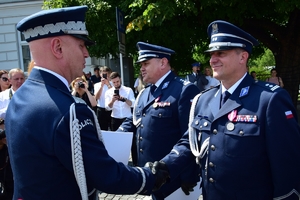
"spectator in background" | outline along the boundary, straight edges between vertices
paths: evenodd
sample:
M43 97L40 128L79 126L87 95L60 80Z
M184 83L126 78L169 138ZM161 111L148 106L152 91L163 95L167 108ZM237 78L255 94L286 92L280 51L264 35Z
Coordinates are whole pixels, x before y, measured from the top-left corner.
M91 73L89 70L87 73L83 72L86 80L88 84L88 89L93 96L94 94L94 86L91 79Z
M144 89L147 84L143 81L143 78L141 73L140 71L139 75L134 84L135 92L135 93L137 96L139 92L143 89Z
M94 75L91 76L91 81L93 84L93 85L101 81L100 70L98 66L97 65L94 69Z
M252 78L257 81L258 80L256 76L256 72L255 71L251 71L251 72L250 74Z
M205 77L200 70L200 66L201 64L200 62L196 62L192 64L192 73L187 75L186 78L186 80L194 84L199 88L200 92L204 90L205 85L209 84L208 83L208 81Z
M112 88L112 83L110 82L110 78L111 70L109 67L105 66L101 68L101 81L97 83L94 85L94 89L95 97L97 101L97 113L98 121L102 130L109 130L111 127L111 110L107 110L105 107L105 95L106 91L110 88Z
M15 93L21 86L24 82L25 81L25 77L24 73L21 69L17 68L13 69L11 69L8 74L9 81L11 84L11 85L10 89L8 89L0 93L0 118L5 120L6 114L7 109L10 102L12 98Z
M135 100L134 94L131 88L126 86L122 85L122 81L119 73L117 72L112 72L110 76L111 81L113 85L113 87L106 91L105 96L105 105L107 110L112 110L111 117L111 129L112 131L116 131L126 118L132 116L131 107L133 107Z
M0 70L0 92L1 92L9 88L10 88L11 85L8 77L8 72L5 70Z
M220 84L220 81L216 79L213 77L212 76L212 71L210 67L206 67L205 69L206 79L208 80L208 84L206 86L205 84L205 89L208 89L216 86Z
M88 89L88 84L86 80L84 74L82 77L78 77L71 82L72 91L72 95L80 98L84 100L89 107L93 109L97 106L97 103L94 96L92 95Z
M272 83L279 85L280 87L284 87L284 85L282 79L282 78L277 76L277 72L275 68L273 68L272 70L271 68L270 74L271 72L271 77L267 78L266 81Z

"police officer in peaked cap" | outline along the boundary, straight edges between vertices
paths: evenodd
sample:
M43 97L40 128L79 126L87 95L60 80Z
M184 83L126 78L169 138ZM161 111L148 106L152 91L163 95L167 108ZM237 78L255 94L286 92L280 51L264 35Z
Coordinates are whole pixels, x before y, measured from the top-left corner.
M208 27L208 35L210 39L209 49L205 52L210 54L210 64L214 72L213 77L221 81L221 85L208 90L196 96L193 102L190 115L189 128L181 140L174 147L170 154L153 164L155 171L168 168L171 176L177 176L186 163L195 159L201 169L203 200L227 200L231 199L252 200L283 199L287 200L300 198L300 153L299 149L300 139L300 131L297 114L287 91L274 84L254 80L247 72L247 62L254 46L258 44L257 40L248 33L236 26L226 21L218 20L211 23ZM194 158L190 158L190 154L194 154Z

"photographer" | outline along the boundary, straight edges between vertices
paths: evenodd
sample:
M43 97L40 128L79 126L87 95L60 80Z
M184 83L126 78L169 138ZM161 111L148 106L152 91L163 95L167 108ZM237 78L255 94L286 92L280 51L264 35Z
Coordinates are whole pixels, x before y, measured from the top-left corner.
M71 85L72 89L72 95L80 98L84 100L89 107L93 109L95 106L96 108L97 103L93 95L89 92L88 88L88 84L84 76L80 77L78 77L72 81Z
M130 117L132 115L131 111L131 107L134 105L135 99L133 91L130 87L123 86L121 80L120 74L116 72L112 72L110 76L111 81L113 85L113 87L108 90L105 94L105 106L107 110L112 110L111 117L112 117L111 122L111 129L112 131L116 131L122 123L126 118L126 117Z

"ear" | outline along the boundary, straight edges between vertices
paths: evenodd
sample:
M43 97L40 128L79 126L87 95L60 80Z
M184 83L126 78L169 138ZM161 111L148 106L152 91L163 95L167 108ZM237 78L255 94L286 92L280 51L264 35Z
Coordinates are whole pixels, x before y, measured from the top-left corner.
M249 53L246 51L245 51L241 52L240 56L241 54L240 61L242 63L247 63L249 57Z
M168 62L169 62L167 58L163 58L159 61L161 61L161 67L164 68L166 67Z
M62 47L62 41L57 37L56 37L52 39L51 42L51 50L53 55L57 58L62 58L63 54Z

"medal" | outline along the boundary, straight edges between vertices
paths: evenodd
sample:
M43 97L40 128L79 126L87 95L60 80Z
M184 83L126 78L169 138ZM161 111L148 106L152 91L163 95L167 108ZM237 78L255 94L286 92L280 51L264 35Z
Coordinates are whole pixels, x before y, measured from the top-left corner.
M234 119L236 119L237 114L237 110L235 110L231 111L228 115L229 122L230 121L234 121Z
M227 130L231 131L235 129L233 128L235 128L233 123L231 122L229 122L226 126Z
M153 104L153 108L156 108L158 106L157 102L154 102Z

